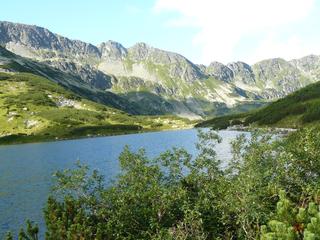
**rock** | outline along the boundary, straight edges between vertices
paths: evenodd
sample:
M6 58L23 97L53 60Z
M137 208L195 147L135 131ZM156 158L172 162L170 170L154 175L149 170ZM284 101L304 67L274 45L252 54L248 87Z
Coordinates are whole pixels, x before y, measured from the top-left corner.
M24 121L25 127L25 128L30 129L37 126L39 122L38 120L34 120L28 119L30 120L26 120Z
M232 71L234 78L233 82L234 81L239 81L245 84L252 85L254 85L256 81L255 80L255 76L251 67L251 66L243 62L234 62L227 64L227 66Z
M63 97L59 97L56 102L56 105L59 107L74 107L76 103L76 101L69 99L67 99Z
M18 116L18 113L16 112L9 112L8 115L10 117Z
M4 21L0 23L0 43L6 45L12 43L13 46L17 43L22 46L24 46L29 49L38 50L45 49L54 51L58 51L64 53L65 55L70 54L77 56L89 55L95 57L99 57L100 55L99 49L95 46L76 40L72 40L53 33L48 30L44 28L32 25L18 24Z
M228 82L232 82L234 77L234 73L233 72L230 68L223 64L218 62L212 62L205 70L207 74L223 81Z
M87 64L83 65L77 64L71 61L65 61L67 60L63 61L45 61L45 63L55 67L56 68L64 72L69 73L75 75L81 79L84 82L88 83L89 85L98 89L107 90L105 89L110 89L112 85L111 81L112 77L98 70Z
M124 59L127 55L127 49L123 47L120 43L108 40L110 41L102 43L98 46L98 47L101 53L101 58L107 61L120 61Z
M14 116L12 116L8 118L7 121L8 122L10 122L14 120Z

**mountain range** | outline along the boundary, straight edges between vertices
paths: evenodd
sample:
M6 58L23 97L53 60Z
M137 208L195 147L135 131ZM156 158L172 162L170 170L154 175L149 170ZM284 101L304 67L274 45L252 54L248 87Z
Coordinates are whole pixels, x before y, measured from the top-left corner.
M96 89L79 80L78 76L66 73L42 63L19 56L0 46L0 144L23 143L93 136L99 136L150 131L186 128L191 128L195 124L187 119L169 115L155 116L141 116L136 110L136 105L129 102L115 94Z
M97 46L77 40L72 40L54 33L42 27L8 22L0 22L0 45L15 54L14 60L8 51L6 59L0 57L0 66L4 62L14 64L19 64L23 68L34 69L54 81L91 100L134 114L154 115L159 114L171 114L191 118L202 118L236 112L241 112L252 109L287 95L307 85L318 81L320 74L320 56L312 55L289 61L279 58L269 59L261 61L252 65L242 62L235 62L224 64L214 61L207 66L193 63L182 55L155 48L144 43L138 43L128 48L117 42L111 41L103 42Z

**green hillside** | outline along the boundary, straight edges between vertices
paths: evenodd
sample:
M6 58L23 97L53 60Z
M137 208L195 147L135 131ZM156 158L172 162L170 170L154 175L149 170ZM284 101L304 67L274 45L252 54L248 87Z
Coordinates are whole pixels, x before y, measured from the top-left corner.
M198 127L213 127L217 129L222 129L232 125L237 125L241 124L247 126L249 125L254 126L261 126L282 127L297 128L318 123L320 119L320 82L309 85L295 92L282 99L276 101L267 106L247 113L231 115L216 118L202 122L196 125Z
M84 99L54 82L40 76L29 73L0 73L0 144L42 141L56 139L64 139L96 135L109 135L143 131L184 128L191 126L191 122L181 118L170 116L145 116L131 115L116 109Z
M140 108L135 102L130 102L124 98L117 95L111 92L102 90L97 88L93 85L89 83L82 80L79 75L67 73L43 63L37 61L22 57L11 52L4 48L0 46L0 71L16 72L20 72L31 73L45 78L57 83L65 88L86 99L96 102L100 103L107 106L119 109L128 113L138 115L144 113L151 114L144 109L140 109Z

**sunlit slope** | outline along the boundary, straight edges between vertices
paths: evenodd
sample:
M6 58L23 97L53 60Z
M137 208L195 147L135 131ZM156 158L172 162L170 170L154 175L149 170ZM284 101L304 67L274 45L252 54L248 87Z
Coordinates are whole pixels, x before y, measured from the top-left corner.
M154 116L150 117L146 116L133 116L122 111L99 104L82 98L72 92L45 78L29 73L0 73L0 143L13 142L23 142L70 138L94 135L107 135L157 129L173 129L183 127L187 127L190 123L186 120L177 117L165 116L160 117Z
M245 125L262 126L290 127L294 128L318 123L320 119L320 83L317 82L299 90L291 94L286 97L276 101L267 106L248 113L215 118L198 124L199 127L211 126L217 128L225 128L231 125L236 125L241 124Z

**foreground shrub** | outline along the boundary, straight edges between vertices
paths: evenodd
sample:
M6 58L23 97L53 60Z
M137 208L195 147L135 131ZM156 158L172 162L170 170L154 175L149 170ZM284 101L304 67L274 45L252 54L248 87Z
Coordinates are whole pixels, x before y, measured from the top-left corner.
M214 131L199 132L198 154L194 158L184 149L176 148L165 152L155 159L148 158L144 150L132 153L127 146L119 157L121 173L113 183L105 183L102 175L78 163L75 169L61 171L56 174L56 185L44 211L47 228L45 239L198 239L318 239L318 225L319 221L318 204L320 173L320 132L315 128L301 130L284 139L267 133L253 132L249 138L241 134L232 144L232 158L227 165L222 165L214 150L216 144L221 140Z
M280 199L277 204L277 208L276 212L273 217L273 219L269 221L267 226L261 226L261 240L278 239L293 239L291 240L300 239L312 240L315 239L320 239L320 216L319 205L313 201L306 203L302 206L295 206L286 196L285 192L281 190L280 195Z

